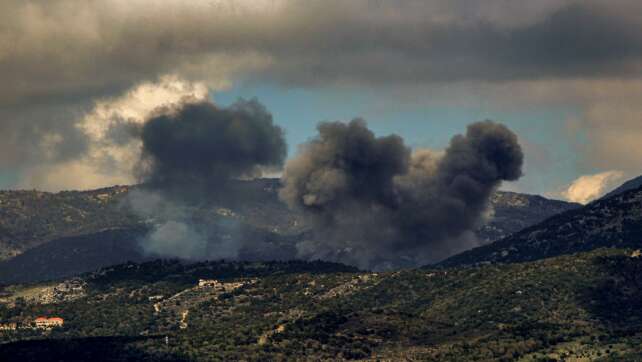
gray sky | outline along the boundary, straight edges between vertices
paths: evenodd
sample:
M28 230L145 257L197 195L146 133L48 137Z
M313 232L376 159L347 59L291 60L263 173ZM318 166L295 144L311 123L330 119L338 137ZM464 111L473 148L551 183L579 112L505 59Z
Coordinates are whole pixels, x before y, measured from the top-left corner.
M413 138L419 132L421 146L439 147L447 143L449 136L462 130L459 118L472 122L485 118L499 119L515 129L526 145L526 177L511 188L583 201L628 177L637 176L642 168L641 74L642 64L642 5L636 1L444 1L318 0L194 1L91 0L43 1L4 0L0 5L0 184L4 188L34 187L51 190L96 187L115 182L133 182L131 168L140 144L115 144L105 131L115 124L132 121L144 123L153 108L177 102L184 96L197 98L237 96L267 98L266 107L275 114L275 122L285 129L291 147L306 140L298 129L314 129L314 123L336 115L348 119L372 114L373 129ZM303 103L322 103L324 107L306 115L308 109L294 103L286 107L289 90L304 90ZM334 103L326 100L339 93L342 98Z

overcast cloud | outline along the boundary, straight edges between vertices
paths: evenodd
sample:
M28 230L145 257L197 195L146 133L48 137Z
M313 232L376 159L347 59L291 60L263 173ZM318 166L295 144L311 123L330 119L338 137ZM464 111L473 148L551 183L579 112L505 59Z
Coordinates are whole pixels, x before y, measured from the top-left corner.
M78 186L64 182L52 184L46 174L52 165L65 164L79 172L88 172L76 162L91 157L98 141L86 132L86 117L100 104L129 94L143 83L163 88L163 77L171 75L190 87L197 85L213 90L225 88L239 81L270 82L301 87L363 86L412 91L438 89L445 84L473 84L498 102L570 102L580 106L584 113L578 119L568 120L570 127L579 127L589 142L576 144L588 169L611 165L632 175L642 169L642 163L633 151L639 149L641 109L638 105L641 86L642 54L642 4L636 1L541 1L525 3L502 0L481 1L410 1L352 0L170 1L78 0L42 1L4 0L0 7L0 167L19 175L19 185L56 189ZM177 100L157 98L159 106Z

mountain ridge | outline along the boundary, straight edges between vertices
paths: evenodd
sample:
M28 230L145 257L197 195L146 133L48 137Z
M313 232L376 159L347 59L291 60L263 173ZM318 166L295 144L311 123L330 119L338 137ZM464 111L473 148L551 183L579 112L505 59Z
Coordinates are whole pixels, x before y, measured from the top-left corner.
M138 186L119 186L87 191L67 191L53 194L33 191L0 192L0 213L7 216L0 220L0 247L10 245L13 255L0 262L0 283L29 282L65 277L97 268L130 260L141 261L151 256L145 255L138 244L145 235L144 230L154 226L155 220L147 221L126 208L127 193L143 188ZM266 252L277 249L286 251L292 249L298 237L304 237L307 229L304 219L290 210L278 199L279 179L257 179L252 181L240 181L234 185L237 189L235 193L244 195L249 202L229 201L223 200L215 204L207 203L195 212L200 219L216 224L216 220L238 220L243 234L257 240L263 240ZM540 196L499 191L491 196L492 217L489 222L477 230L477 236L482 243L486 244L540 221L553 214L578 207L579 205L556 200L549 200ZM251 260L264 260L262 250L242 254ZM9 224L8 219L21 221L16 224ZM296 251L292 250L289 255L295 255Z
M622 193L627 191L641 187L642 187L642 175L637 177L636 177L625 182L621 185L616 188L605 195L600 198L602 199L606 199Z
M128 209L125 200L130 191L140 189L141 185L127 186L118 185L101 189L82 191L65 191L53 193L32 190L0 191L0 260L7 259L51 240L97 232L104 229L134 227L141 225L145 221ZM495 240L540 221L548 216L580 206L577 204L544 198L540 196L501 191L497 191L491 198L490 202L493 210L493 216L488 223L478 230L479 239L485 243ZM301 216L291 211L278 199L279 179L258 179L237 183L244 193L257 202L243 202L232 205L210 205L215 207L231 208L253 226L283 233L297 232L296 225L304 225Z
M506 263L530 261L566 254L590 250L602 247L642 247L642 186L607 198L594 201L581 208L567 211L550 217L542 222L490 244L469 250L451 257L438 264L447 267L485 263Z

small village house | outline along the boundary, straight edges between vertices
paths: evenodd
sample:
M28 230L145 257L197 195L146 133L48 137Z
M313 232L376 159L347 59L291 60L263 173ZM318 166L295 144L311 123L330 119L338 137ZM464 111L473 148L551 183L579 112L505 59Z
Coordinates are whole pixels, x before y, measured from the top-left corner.
M17 323L0 323L0 331L13 331L17 329Z
M62 318L58 317L53 317L49 318L45 317L39 317L34 320L34 321L36 328L47 329L48 329L61 326L64 324L64 320Z
M213 280L199 279L198 284L199 287L220 287L221 285L221 283L217 280Z

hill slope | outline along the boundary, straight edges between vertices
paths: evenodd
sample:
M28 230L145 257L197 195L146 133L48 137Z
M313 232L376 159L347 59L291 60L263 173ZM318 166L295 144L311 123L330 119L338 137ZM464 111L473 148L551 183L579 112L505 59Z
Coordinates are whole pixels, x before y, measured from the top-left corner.
M145 228L106 229L102 232L59 238L31 249L15 257L0 263L0 284L19 283L49 280L75 275L102 267L122 263L128 261L141 261L146 259L138 244L138 239L145 234Z
M25 249L12 258L0 262L0 283L31 282L66 277L105 266L130 261L141 261L147 258L137 244L145 235L145 231L150 225L126 209L124 200L131 187L118 187L86 192L67 192L56 194L29 192L4 193L5 206L4 213L12 215L23 215L23 219L3 235L21 235L22 244L13 242ZM253 181L239 182L236 186L249 202L234 200L219 200L218 204L205 204L197 213L201 219L214 224L219 220L229 219L240 220L239 237L264 241L260 244L255 244L252 250L241 250L240 257L251 260L273 259L277 248L288 259L296 256L295 244L306 227L301 218L289 210L278 199L279 180L273 179L262 179ZM537 196L498 191L492 198L493 218L477 232L483 242L489 242L540 221L551 215L577 207L575 204L547 199ZM6 216L5 224L9 224L10 216ZM34 230L29 230L29 225L36 225ZM264 245L264 252L256 246Z
M627 181L612 191L603 196L602 199L604 199L609 198L613 196L618 195L627 191L635 189L642 187L642 176L639 176L635 178Z
M0 191L0 260L7 259L55 239L99 232L107 229L138 227L146 221L130 210L127 202L127 195L134 190L145 188L141 186L115 186L102 189L87 191L67 191L56 193L33 191ZM226 199L224 194L215 202L204 200L202 205L195 206L203 213L212 212L225 213L231 211L245 223L254 227L285 234L299 231L297 217L278 198L279 179L259 179L250 181L237 181L231 194L242 195L243 199Z
M637 188L609 198L595 201L582 208L569 211L552 217L541 223L523 230L517 233L491 244L470 250L447 259L439 264L443 266L451 266L473 264L487 262L520 262L540 259L565 254L569 254L604 247L642 247L642 188Z
M125 186L115 186L113 187L83 192L69 191L54 193L35 191L0 191L0 260L6 259L19 254L29 249L58 238L94 233L108 228L134 226L139 221L121 207L123 200L130 188Z
M35 191L0 191L0 260L9 259L28 250L58 239L86 234L94 234L108 229L138 227L145 222L127 208L126 198L129 193L140 186L116 186L108 188L90 191L69 191L57 193L50 193ZM232 214L246 224L252 227L283 235L290 235L302 232L306 228L301 217L288 209L278 198L280 183L278 179L259 179L251 181L237 181L235 195L244 195L243 200L228 200L222 199L201 205L202 213L217 213ZM493 241L537 223L550 216L580 206L576 204L546 199L541 197L507 192L496 192L492 198L493 216L486 225L478 230L478 237L485 242Z
M527 227L538 223L552 216L563 212L581 207L580 204L567 202L558 200L547 199L537 195L532 195L509 192L498 191L491 196L491 205L493 212L489 222L477 231L478 238L485 243L488 243L500 239Z
M0 306L0 320L24 323L39 315L58 315L65 319L65 327L46 333L27 330L1 333L0 354L16 361L37 360L38 356L54 354L62 360L94 353L95 358L119 361L135 358L150 360L400 360L452 361L471 360L537 361L582 358L589 360L634 360L642 351L642 259L631 256L631 250L604 249L574 256L564 256L535 262L442 270L411 270L383 273L365 273L338 264L324 263L203 263L190 266L171 262L154 262L110 267L83 277L81 295L55 302L32 302L14 296L36 295L47 286L14 286L6 289L4 301ZM198 286L198 278L217 278L210 286ZM111 348L83 348L102 341Z

